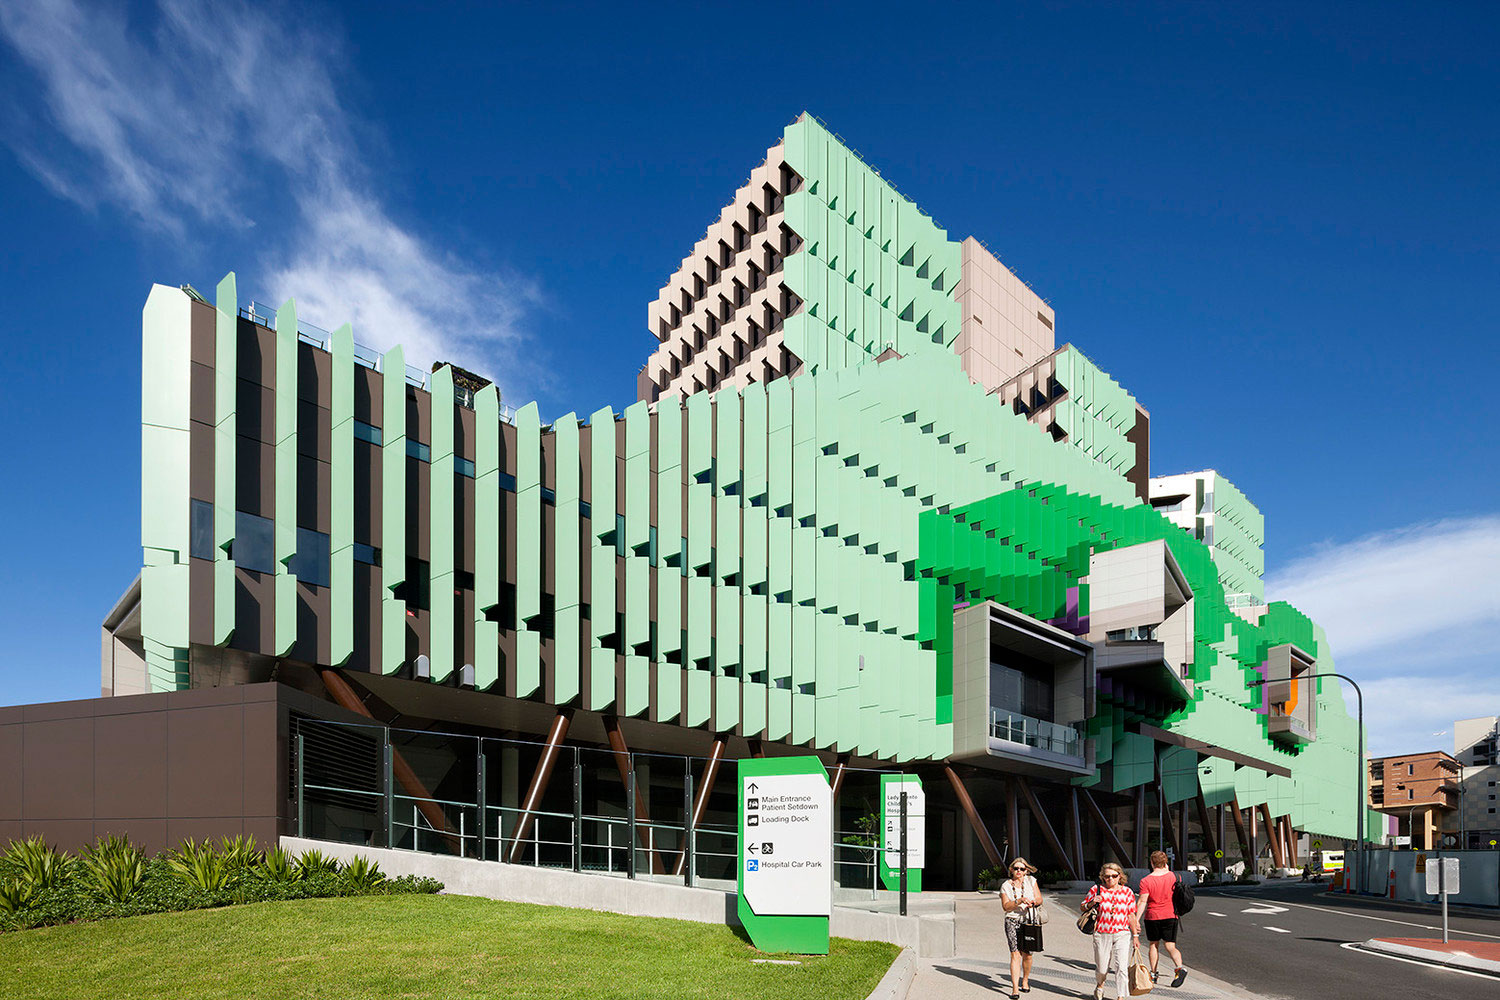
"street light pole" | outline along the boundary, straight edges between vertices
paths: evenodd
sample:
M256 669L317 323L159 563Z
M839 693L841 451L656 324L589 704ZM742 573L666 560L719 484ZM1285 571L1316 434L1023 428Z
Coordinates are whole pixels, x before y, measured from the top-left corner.
M1304 674L1297 678L1284 681L1272 681L1264 679L1251 683L1249 687L1262 687L1270 683L1294 683L1298 681L1329 677L1340 679L1350 683L1356 692L1357 708L1356 797L1356 871L1358 883L1356 891L1364 893L1366 885L1365 863L1366 859L1364 844L1365 838L1364 826L1366 806L1364 786L1365 770L1365 754L1362 697L1362 692L1356 681L1346 675L1334 672Z

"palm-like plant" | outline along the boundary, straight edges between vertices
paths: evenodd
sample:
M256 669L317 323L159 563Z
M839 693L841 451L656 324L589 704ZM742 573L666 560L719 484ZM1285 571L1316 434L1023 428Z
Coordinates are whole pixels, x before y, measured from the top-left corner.
M197 842L187 837L166 861L169 870L180 880L189 886L210 893L222 891L230 872L225 856L215 852L212 841Z
M232 837L223 837L220 842L219 852L228 871L235 872L254 868L262 863L263 855L256 845L255 838L251 835L239 835Z
M310 849L300 855L297 862L299 871L304 878L310 877L322 874L337 874L341 868L338 859L324 854L316 849Z
M302 872L297 866L291 853L278 845L265 853L264 859L257 870L264 877L275 882L292 882L301 878Z
M85 849L80 862L85 872L87 881L96 894L108 901L125 902L133 896L143 880L145 872L145 856L143 851L122 837L111 835L102 838L95 844Z
M38 892L34 886L12 878L0 880L0 911L13 914L30 907L37 900Z
M53 887L66 879L73 862L71 856L52 847L39 834L13 843L8 851L0 859L0 878L12 880L36 892Z
M367 893L387 878L380 869L378 863L371 861L364 856L356 855L345 864L341 876L348 890L357 894Z

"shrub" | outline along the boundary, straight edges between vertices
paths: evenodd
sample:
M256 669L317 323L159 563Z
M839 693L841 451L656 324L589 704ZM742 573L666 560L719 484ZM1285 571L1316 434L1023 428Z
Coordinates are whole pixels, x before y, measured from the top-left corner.
M208 893L217 893L225 888L231 871L227 856L216 853L211 841L197 842L188 837L166 859L167 868L187 886Z
M363 856L357 855L345 864L340 875L351 894L368 894L380 883L386 880L385 874L381 872L378 863L373 862Z
M1036 876L1039 885L1051 885L1063 883L1071 880L1071 876L1065 871L1061 869L1039 870Z
M33 906L39 893L34 886L13 878L7 878L0 882L0 911L14 915Z
M1007 869L1003 866L993 866L980 871L977 877L979 889L993 889L999 886L1007 877Z
M127 902L141 885L145 874L145 853L122 837L111 835L100 839L96 844L84 850L81 862L86 874L86 881L96 896L104 900L119 903Z

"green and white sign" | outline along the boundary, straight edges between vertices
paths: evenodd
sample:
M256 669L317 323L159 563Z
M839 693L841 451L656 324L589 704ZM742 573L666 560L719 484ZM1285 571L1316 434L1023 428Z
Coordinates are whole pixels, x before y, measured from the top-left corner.
M828 954L832 888L832 795L826 769L818 757L796 757L739 760L740 810L738 915L755 946L761 951Z
M882 794L881 843L879 870L882 885L889 890L898 890L900 882L900 798L903 791L907 796L907 887L909 892L922 891L922 870L925 866L924 846L925 838L925 794L920 778L914 775L881 775Z

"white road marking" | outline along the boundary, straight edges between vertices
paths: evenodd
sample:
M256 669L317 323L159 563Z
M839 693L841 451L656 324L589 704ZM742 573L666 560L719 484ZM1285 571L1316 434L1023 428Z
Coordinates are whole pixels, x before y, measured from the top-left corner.
M1288 912L1287 907L1277 906L1273 904L1264 904L1260 906L1243 909L1241 913L1260 914L1274 914Z
M1220 912L1212 911L1208 911L1210 915L1218 917L1224 917L1227 915Z
M1350 942L1339 945L1344 949L1358 952L1366 955L1408 963L1421 965L1442 970L1481 978L1494 979L1495 977L1485 973L1398 956L1364 949L1356 942Z
M1284 929L1272 926L1267 925L1263 928L1269 931L1286 934L1286 933L1290 933L1289 931Z
M1441 930L1441 924L1430 925L1353 912L1342 909L1291 902L1286 902L1288 906L1376 921L1431 930ZM1487 934L1470 931L1455 931L1451 933L1466 936L1500 940L1500 935ZM1250 900L1254 897L1232 894L1225 894L1234 898Z

